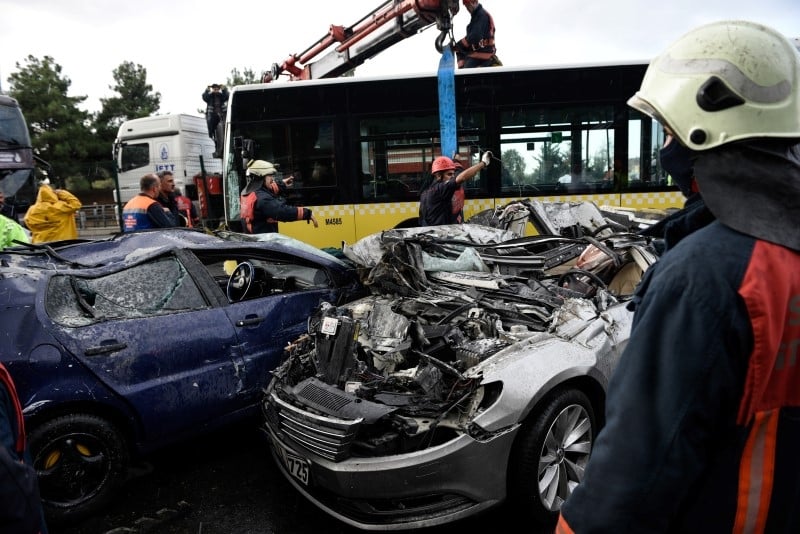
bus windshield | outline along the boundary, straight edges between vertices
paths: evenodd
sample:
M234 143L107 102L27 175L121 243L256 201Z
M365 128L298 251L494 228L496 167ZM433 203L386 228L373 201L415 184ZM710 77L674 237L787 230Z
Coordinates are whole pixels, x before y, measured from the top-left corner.
M245 184L244 165L249 158L266 160L276 164L281 175L295 177L287 202L312 208L321 226L281 223L279 231L320 247L338 247L380 230L418 225L419 193L430 173L430 164L440 153L437 78L433 75L384 78L344 78L235 87L231 93L226 127L224 191L226 220L232 228L239 229L239 195ZM664 133L658 124L627 106L627 99L637 91L648 64L628 64L525 69L505 67L460 70L456 73L457 155L465 167L477 163L482 152L490 150L498 161L466 184L465 218L520 198L540 197L544 200L591 200L600 205L662 209L681 206L684 199L659 168L657 155Z

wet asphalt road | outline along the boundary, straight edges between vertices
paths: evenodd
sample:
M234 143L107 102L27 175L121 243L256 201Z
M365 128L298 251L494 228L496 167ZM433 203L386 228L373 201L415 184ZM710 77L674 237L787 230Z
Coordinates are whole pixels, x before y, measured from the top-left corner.
M254 423L236 426L200 439L164 450L148 458L148 465L126 484L115 501L102 516L93 517L70 527L49 526L50 534L318 534L352 534L365 532L347 526L325 514L304 499L281 475L268 453L266 440ZM427 534L463 534L467 532L545 534L525 526L514 526L502 507L476 518L440 527L418 530Z

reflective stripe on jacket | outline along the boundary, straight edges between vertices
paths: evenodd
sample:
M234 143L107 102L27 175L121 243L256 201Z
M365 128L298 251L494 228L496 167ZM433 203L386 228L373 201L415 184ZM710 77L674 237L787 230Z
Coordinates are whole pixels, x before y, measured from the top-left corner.
M153 228L155 227L149 217L147 212L149 207L158 201L144 194L139 194L127 202L123 209L123 232L129 232Z
M598 436L583 480L563 506L558 532L773 533L800 533L800 515L796 510L800 486L800 341L800 252L739 233L720 223L715 221L681 240L647 271L636 292L637 305L630 339L609 384L605 426Z

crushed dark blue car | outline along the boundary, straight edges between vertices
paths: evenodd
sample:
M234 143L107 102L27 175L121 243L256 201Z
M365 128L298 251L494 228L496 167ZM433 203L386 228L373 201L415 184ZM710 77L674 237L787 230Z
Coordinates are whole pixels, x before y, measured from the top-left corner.
M306 332L309 313L324 301L345 302L363 294L353 269L333 256L280 235L255 237L231 233L206 234L181 228L119 235L103 240L62 242L14 247L0 252L0 308L2 312L0 356L16 382L26 418L30 446L48 520L57 523L84 517L103 507L126 478L131 462L141 455L258 413L259 402L271 370L278 364L287 342Z

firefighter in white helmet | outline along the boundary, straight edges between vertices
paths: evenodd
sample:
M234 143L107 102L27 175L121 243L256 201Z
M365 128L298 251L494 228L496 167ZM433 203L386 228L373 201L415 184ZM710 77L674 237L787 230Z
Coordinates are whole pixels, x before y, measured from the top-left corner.
M287 204L282 195L293 183L293 176L282 179L276 179L277 168L271 162L260 160L253 160L248 163L247 172L248 183L241 195L241 220L243 228L246 233L263 233L278 232L278 222L287 222L304 220L313 223L314 227L318 227L318 222L309 208L291 206Z
M791 41L771 28L745 21L723 21L701 26L684 35L651 62L639 91L628 101L631 106L661 123L667 135L685 148L685 168L690 168L710 217L668 246L665 255L648 270L633 299L635 314L630 339L609 384L605 415L594 414L596 420L606 419L587 465L570 465L570 450L589 447L589 443L562 443L551 452L568 468L585 472L583 479L563 505L557 533L707 532L800 533L800 476L800 358L800 98L800 56Z

